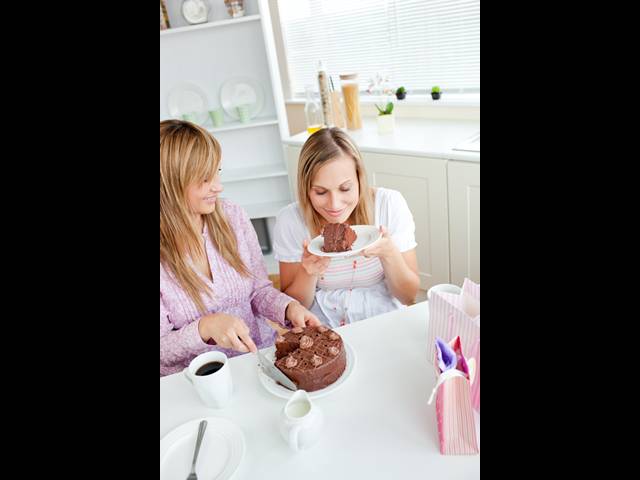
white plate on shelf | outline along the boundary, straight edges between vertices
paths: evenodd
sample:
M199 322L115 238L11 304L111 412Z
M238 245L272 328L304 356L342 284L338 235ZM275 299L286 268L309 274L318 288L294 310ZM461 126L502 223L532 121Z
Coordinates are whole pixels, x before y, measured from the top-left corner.
M208 121L208 99L204 91L196 85L188 83L181 83L172 88L168 95L168 108L170 116L177 119L184 120L183 115L193 115L195 123L202 126Z
M346 366L345 370L337 381L323 389L317 390L312 392L308 392L309 397L312 399L323 397L332 393L342 386L347 379L352 374L355 367L356 361L355 351L347 342L343 340L343 344L346 352ZM259 378L261 383L266 390L276 396L287 399L291 397L294 392L280 385L264 373L258 365L257 369ZM275 345L260 351L270 360L275 362Z
M174 429L160 440L160 480L185 480L190 472L193 455L200 421L204 419L208 422L202 442L196 465L196 472L199 480L222 480L231 478L239 466L244 455L245 443L243 432L232 422L224 418L216 417L206 417L189 421Z
M235 120L239 120L239 116L236 108L241 105L249 105L249 118L252 119L259 115L263 108L264 104L264 93L262 87L253 79L246 77L233 77L224 82L220 90L220 103L227 114Z
M371 225L352 225L351 227L356 233L357 237L352 246L352 250L344 252L325 252L321 249L324 244L324 237L320 235L311 240L307 248L309 252L315 255L325 257L349 257L354 256L363 250L370 247L381 238L381 233L378 227Z

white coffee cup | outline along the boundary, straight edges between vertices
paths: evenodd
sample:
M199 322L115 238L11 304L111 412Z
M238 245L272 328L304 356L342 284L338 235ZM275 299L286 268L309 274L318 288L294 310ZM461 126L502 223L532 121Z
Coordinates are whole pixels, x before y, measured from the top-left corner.
M431 298L432 292L450 293L455 294L461 294L462 290L459 286L451 284L439 284L433 286L428 290L427 295L427 299L430 300Z
M231 374L227 356L223 353L218 351L211 351L199 355L192 360L187 368L183 369L186 377L193 385L204 404L211 408L222 408L228 405L231 399L233 387ZM216 372L206 374L197 374L198 370L207 365L211 366L215 361L223 364Z

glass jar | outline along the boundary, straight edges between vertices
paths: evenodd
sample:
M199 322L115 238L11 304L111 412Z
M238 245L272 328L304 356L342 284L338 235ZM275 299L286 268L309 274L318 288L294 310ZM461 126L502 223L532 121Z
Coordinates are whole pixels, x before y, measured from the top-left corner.
M244 5L244 0L225 0L224 2L227 8L228 13L232 18L236 18L244 16L245 12Z
M344 111L344 104L341 92L337 91L331 91L333 121L335 126L341 128L345 128L345 123L343 111Z
M362 120L360 110L358 74L355 73L351 74L340 74L341 86L344 103L344 107L346 118L347 129L352 130L357 130L362 128Z
M313 92L310 86L305 86L306 100L304 110L308 134L312 134L319 130L323 127L323 117L322 110L319 103L313 96Z
M323 114L323 124L328 127L334 126L332 110L332 102L330 94L329 79L327 72L321 60L318 67L318 78L320 101Z

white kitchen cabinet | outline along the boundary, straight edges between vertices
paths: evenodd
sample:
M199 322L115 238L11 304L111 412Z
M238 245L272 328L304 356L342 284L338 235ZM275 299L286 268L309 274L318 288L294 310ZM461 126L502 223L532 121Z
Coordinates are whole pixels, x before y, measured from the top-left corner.
M396 190L402 193L413 215L416 226L415 234L417 245L416 249L421 289L427 289L436 284L449 282L449 247L447 201L446 160L421 157L362 152L370 184Z
M449 224L450 238L451 268L451 283L462 286L465 276L478 284L480 281L480 163L473 163L454 161L448 161Z
M243 206L252 219L274 217L279 209L291 202L285 157L281 139L289 134L268 4L267 0L245 0L245 16L233 19L228 14L223 1L210 2L209 23L189 26L180 13L181 0L166 0L171 29L160 31L160 120L169 118L168 95L174 87L184 83L194 84L205 92L209 101L208 110L221 107L220 90L224 82L231 78L251 78L261 86L264 97L264 106L257 116L248 123L241 123L225 113L224 126L215 128L210 119L203 125L216 137L222 148L222 167L221 180L225 189L221 195Z

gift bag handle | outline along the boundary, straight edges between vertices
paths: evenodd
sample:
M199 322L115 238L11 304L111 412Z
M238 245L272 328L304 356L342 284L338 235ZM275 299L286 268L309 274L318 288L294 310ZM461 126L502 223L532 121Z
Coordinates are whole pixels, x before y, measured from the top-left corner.
M430 397L428 401L428 405L432 405L431 404L436 393L441 384L447 380L454 377L459 376L466 378L464 373L454 368L447 370L440 375L436 384L431 393Z

